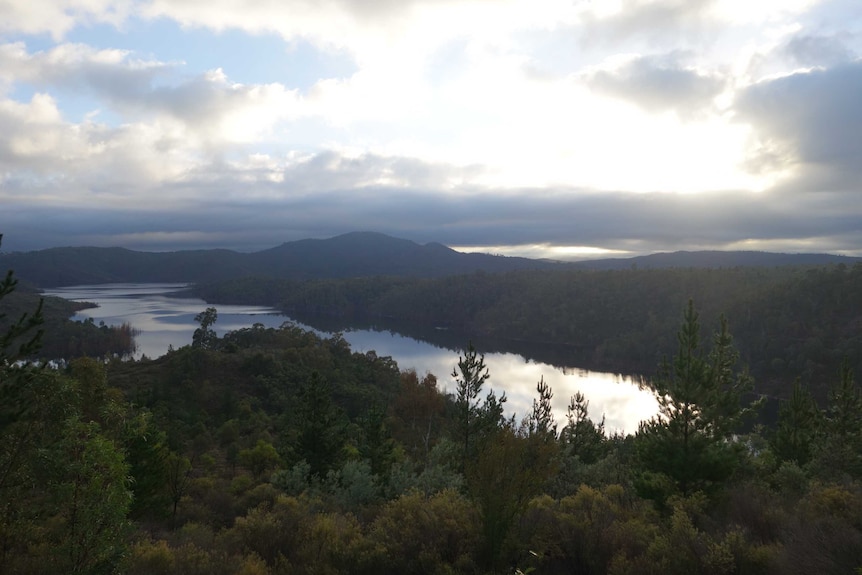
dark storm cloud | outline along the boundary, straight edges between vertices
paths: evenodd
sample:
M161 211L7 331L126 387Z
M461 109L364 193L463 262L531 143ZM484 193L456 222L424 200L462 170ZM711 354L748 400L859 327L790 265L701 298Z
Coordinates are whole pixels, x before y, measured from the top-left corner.
M737 99L735 107L739 119L753 125L762 152L751 160L752 168L795 167L797 172L793 189L813 191L858 191L862 166L862 59L827 69L794 74L756 84L743 91Z
M295 173L286 172L284 182L231 183L227 176L218 179L218 193L209 181L175 183L177 196L185 195L189 186L211 189L210 200L183 209L159 210L152 206L136 209L87 209L14 206L0 215L0 231L6 234L4 249L17 251L59 245L114 245L153 250L224 247L252 251L307 237L323 238L355 230L373 230L421 242L438 241L449 245L492 246L533 244L582 245L642 252L682 249L719 249L749 240L756 242L746 249L804 245L790 251L833 251L853 249L862 243L862 210L849 203L846 194L837 194L817 203L806 194L730 192L683 195L664 193L595 192L571 189L459 190L373 185L361 187L335 187L308 192L314 179L339 184L341 170L371 175L379 170L426 172L429 183L444 180L452 173L440 165L419 166L415 160L396 160L371 156L348 159L329 153L306 163Z
M656 112L675 110L682 114L690 114L710 106L713 99L723 90L725 83L719 76L705 74L693 69L686 68L679 62L676 54L635 58L614 71L598 71L586 79L592 88L609 95L635 103L647 111Z
M827 66L850 62L853 58L853 54L844 41L843 34L827 36L806 34L800 34L792 38L787 44L784 50L793 61L802 66Z

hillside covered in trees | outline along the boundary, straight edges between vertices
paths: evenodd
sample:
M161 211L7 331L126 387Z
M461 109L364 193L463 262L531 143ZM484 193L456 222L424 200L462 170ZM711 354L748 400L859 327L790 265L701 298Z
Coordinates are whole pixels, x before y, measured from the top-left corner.
M504 416L506 399L486 390L493 377L471 345L452 358L455 393L442 394L433 375L403 371L391 358L353 352L341 337L323 338L290 325L274 330L258 325L217 338L210 330L217 313L202 314L193 343L155 360L104 362L82 356L60 371L15 361L33 351L16 342L38 343L42 312L0 322L0 515L0 573L257 574L316 573L518 573L711 574L852 573L862 568L862 396L849 362L832 373L824 400L818 405L805 384L792 385L775 427L741 431L761 407L748 393L756 386L741 362L727 321L708 317L717 310L676 301L668 318L655 306L656 324L674 324L662 340L675 341L669 359L658 363L650 380L662 412L629 436L607 435L600 414L589 413L589 398L576 393L564 421L553 421L548 403L554 391L539 380L532 409L520 422ZM795 278L801 289L773 278L774 306L803 305L803 294L819 293L811 303L819 314L839 312L862 270L833 268ZM395 284L390 301L411 301L411 290L430 290L428 283ZM478 296L462 305L472 319L486 312ZM731 277L713 287L717 297L740 279ZM13 295L14 285L9 277L0 290L0 302ZM503 298L515 274L498 282ZM466 280L452 278L452 289L468 289ZM635 276L656 297L645 276Z
M93 306L91 304L74 302L58 297L43 297L33 286L17 285L15 290L0 300L0 317L5 317L11 322L40 309L42 318L40 346L37 357L51 359L72 358L82 356L100 357L107 356L125 357L131 355L135 350L135 329L129 324L113 326L95 324L92 319L84 322L74 321L70 319L77 311Z
M501 273L521 270L658 269L674 268L765 267L796 265L854 264L862 259L828 254L781 254L761 252L682 252L655 254L630 258L572 262L541 260L476 253L461 253L439 243L418 244L411 241L371 232L354 232L327 239L310 239L288 242L273 248L251 253L243 253L222 249L167 252L144 252L118 248L73 247L55 248L31 252L0 253L0 269L15 269L18 277L42 288L102 283L147 282L196 283L228 280L253 276L280 279L300 280L389 276L429 278L468 274L476 272Z
M355 232L324 240L301 240L253 253L243 253L226 250L206 250L167 252L142 252L119 248L72 247L48 249L34 252L0 254L0 269L15 269L18 277L41 287L124 282L202 282L258 275L289 279L338 278L384 275L432 277L477 271L500 272L522 269L548 269L562 265L553 262L470 253L460 253L440 244L432 243L420 245L411 241L369 232Z
M529 271L494 274L480 273L431 279L405 278L361 278L342 280L295 281L253 278L199 285L192 291L212 303L247 303L272 305L313 325L316 316L377 322L384 327L397 320L399 332L426 327L420 337L434 337L426 328L447 328L468 337L483 336L522 345L537 360L556 363L563 355L569 363L597 369L651 374L662 358L674 353L676 323L681 302L694 299L706 323L713 326L724 313L730 322L742 359L758 379L757 391L787 398L792 380L798 377L811 384L821 399L825 399L829 381L845 359L856 369L862 368L862 265L839 265L823 267L740 267L724 269L669 269L593 271Z

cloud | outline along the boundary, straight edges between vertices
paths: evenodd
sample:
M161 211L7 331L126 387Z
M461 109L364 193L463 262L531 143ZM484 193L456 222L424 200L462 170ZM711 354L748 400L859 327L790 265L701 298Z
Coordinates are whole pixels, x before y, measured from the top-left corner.
M862 59L825 69L816 69L767 80L753 85L741 92L734 105L737 117L755 128L757 152L750 160L751 169L777 169L794 173L797 188L807 188L811 191L857 190L862 170L860 155L862 148L862 109L859 105L859 97L862 92Z
M847 45L842 34L829 36L809 34L799 34L792 37L785 46L784 50L787 56L798 65L806 67L832 66L849 62L853 60L853 53Z
M271 134L280 121L303 115L302 102L298 92L278 83L245 85L231 82L220 69L188 77L177 76L179 64L137 59L127 50L98 50L81 44L61 44L48 51L29 53L22 43L0 45L0 77L7 83L26 83L39 88L90 95L133 120L168 123L187 132L182 136L207 146L256 141Z
M860 137L858 37L838 14L856 15L856 1L762 0L546 0L408 0L332 1L146 0L118 4L100 0L0 3L0 32L86 39L92 23L129 27L129 45L159 55L157 44L134 44L167 19L208 34L228 29L254 34L269 33L353 58L357 72L345 78L317 77L312 63L299 62L307 91L283 83L290 75L273 68L273 82L237 83L208 59L200 68L127 49L102 49L69 41L37 52L22 43L0 44L0 229L8 235L6 249L76 243L170 249L185 247L267 247L286 240L371 229L419 240L471 246L572 245L635 251L714 247L848 250L860 245L858 194ZM112 32L92 39L121 42ZM754 145L746 157L746 138Z
M456 34L465 32L463 15L471 15L471 6L504 7L510 2L475 1L469 2L422 0L377 0L358 2L350 0L336 0L325 2L306 0L267 0L250 3L236 0L150 0L141 4L139 14L148 19L169 18L185 26L206 28L214 30L239 29L254 34L267 32L279 34L287 41L302 40L307 41L319 48L333 50L346 50L363 63L376 60L402 57L406 52L412 55L428 50L428 44L437 45ZM442 13L449 17L441 18Z
M582 15L581 26L584 44L617 44L623 41L640 40L649 45L659 45L678 44L682 41L690 41L701 42L710 35L706 33L709 28L713 9L720 0L623 0L617 3L604 3L596 2ZM607 10L608 5L615 7Z
M717 74L700 71L693 67L687 67L680 62L680 55L676 53L659 56L640 56L629 59L610 70L600 70L588 75L586 81L592 88L611 96L629 101L652 113L668 111L675 111L681 115L688 116L713 105L713 101L725 88L726 81Z
M0 44L0 80L8 86L24 83L37 89L47 89L58 92L83 94L95 96L99 100L120 107L127 102L141 99L150 89L155 81L168 79L178 65L150 60L135 59L129 51L114 49L98 50L83 44L60 44L47 51L29 52L23 42Z
M4 14L0 21L0 32L7 32L31 34L49 33L56 41L60 39L71 29L81 24L90 23L109 23L115 25L121 24L129 15L133 4L131 0L0 0L0 14Z
M143 190L148 190L150 201L160 196L157 186L163 182L175 180L202 160L201 153L184 139L185 132L175 127L156 124L128 123L113 127L89 120L74 124L65 120L54 98L46 93L35 93L28 103L0 98L0 131L5 135L0 141L0 200L5 208L16 203L29 203L49 205L57 209L91 203L129 205L129 198Z
M659 250L736 248L749 249L779 248L790 251L855 250L862 238L859 226L862 210L854 198L842 194L823 202L811 202L806 195L730 191L691 195L660 193L602 192L572 188L500 190L469 186L441 192L441 183L460 176L461 167L422 163L414 159L368 155L351 158L328 152L293 160L251 158L243 165L204 165L173 180L120 201L94 202L92 197L65 193L66 203L60 210L48 200L60 191L61 183L42 182L38 188L30 187L28 195L4 199L3 225L8 251L60 245L118 245L146 249L225 247L260 249L303 237L326 237L356 230L374 230L423 242L434 241L463 246L507 246L542 244L550 246L589 246L640 253ZM403 186L384 182L418 180L427 185ZM32 201L33 195L46 201Z

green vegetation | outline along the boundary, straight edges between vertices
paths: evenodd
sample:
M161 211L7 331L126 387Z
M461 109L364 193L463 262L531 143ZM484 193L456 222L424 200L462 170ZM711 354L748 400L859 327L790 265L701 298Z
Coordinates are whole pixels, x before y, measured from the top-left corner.
M38 314L41 322L38 329L41 333L38 346L23 350L19 357L30 359L51 359L72 358L81 356L98 357L122 357L134 353L136 331L128 323L118 326L96 325L92 319L82 322L69 320L74 313L91 305L72 302L57 297L42 297L35 289L17 284L13 290L0 299L0 326L5 325L5 318L17 320L26 316L25 324ZM18 350L19 346L27 342L16 333L11 333L6 336L11 336L15 341L11 346Z
M787 382L799 377L808 382L819 401L826 399L831 380L845 359L855 371L862 369L862 306L862 264L839 266L810 268L780 267L776 268L674 269L594 271L538 271L456 276L435 279L395 278L368 278L303 281L241 279L199 286L194 293L213 303L250 303L274 306L313 325L316 317L335 316L346 322L364 319L383 324L399 319L398 330L410 334L411 325L420 339L434 339L434 327L444 327L468 337L503 341L527 357L554 364L562 361L599 370L652 374L662 358L675 353L674 336L680 302L695 300L706 325L717 325L722 314L732 319L734 335L741 358L756 379L756 392L787 398L791 389Z
M214 307L197 317L201 327L193 343L154 360L76 358L61 370L14 362L19 357L32 356L42 322L38 302L27 315L0 319L0 573L200 574L374 573L537 573L692 574L852 573L862 568L862 398L851 360L838 366L819 405L808 386L791 378L781 384L789 390L775 426L746 431L746 417L761 407L747 395L754 385L719 312L726 303L729 318L742 317L743 332L767 320L786 327L779 314L740 313L733 284L754 271L731 271L730 275L677 271L672 273L694 291L713 294L700 315L691 302L682 313L682 322L654 342L674 341L672 358L658 362L657 375L650 380L662 412L632 436L607 435L602 421L593 421L587 397L572 396L566 420L561 429L549 414L553 390L539 380L532 410L520 422L503 417L504 398L482 393L486 383L494 381L471 344L452 365L457 385L450 396L438 388L435 376L400 370L392 358L353 352L339 334L325 339L287 323L277 330L258 325L217 337L210 330L218 315ZM786 321L801 322L795 337L826 325L845 326L836 312L850 307L860 268L778 273L748 285L750 304L769 294L800 312ZM382 289L380 299L410 302L417 292L430 297L420 315L463 291L464 299L448 302L466 315L464 321L495 317L484 296L497 292L495 303L513 297L520 275L423 281L376 280ZM600 313L586 280L594 273L544 277L545 287L535 286L547 298L570 281L584 297L571 299L568 309ZM672 282L661 297L648 280L653 272L618 272L620 287L637 278L647 296L658 299L676 297L681 288ZM680 323L679 300L668 318L658 304L643 330L652 335L660 326ZM621 297L621 311L607 311L610 326L627 325L637 306ZM367 286L365 281L316 285L328 289L338 305L345 286ZM15 293L11 274L0 289L0 303ZM801 325L811 316L805 305L833 323ZM704 339L700 320L715 327L714 336ZM842 341L826 353L859 348ZM611 288L603 298L624 294Z

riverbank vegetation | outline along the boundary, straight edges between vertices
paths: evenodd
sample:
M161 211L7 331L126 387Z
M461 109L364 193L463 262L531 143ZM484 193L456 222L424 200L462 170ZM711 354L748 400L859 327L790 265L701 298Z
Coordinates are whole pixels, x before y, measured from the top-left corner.
M94 304L74 302L58 297L43 297L36 289L29 286L16 286L15 290L0 300L0 316L16 320L41 306L42 325L40 329L43 333L39 350L25 358L30 360L41 359L52 360L84 356L95 357L127 357L134 353L136 330L128 324L113 326L97 324L91 319L84 321L74 321L70 318L77 312Z
M506 416L506 398L487 391L494 378L471 345L452 361L457 388L444 394L433 375L404 371L389 357L354 352L339 335L323 338L288 324L277 330L257 325L218 337L206 337L155 360L102 362L84 356L60 371L14 363L23 349L3 344L0 359L0 573L248 574L317 573L765 573L852 573L862 567L862 401L851 362L833 372L824 398L818 402L804 383L782 382L792 391L781 405L777 426L744 433L744 425L761 406L749 393L756 386L739 357L735 327L718 318L718 302L735 282L704 282L703 289L716 291L708 307L676 301L668 318L656 315L648 333L658 334L658 325L675 324L656 340L676 342L652 379L662 412L631 436L607 435L599 414L589 413L589 398L576 394L564 422L551 419L549 405L553 390L539 380L532 410L520 421ZM788 312L804 334L811 312L800 298L821 286L818 314L839 312L852 292L832 292L827 286L851 288L862 270L837 268L802 276L802 289L783 284L776 305L799 304ZM450 279L449 299L463 291L465 301L448 300L470 318L494 316L484 297L471 296L468 280ZM587 306L589 292L572 277L580 295L570 305ZM624 311L607 317L610 325L624 325L628 303L619 301ZM498 278L499 299L520 279ZM644 292L658 299L657 288L641 276ZM431 283L404 287L432 296ZM38 313L26 335L44 327ZM478 293L493 287L476 278ZM841 331L829 337L848 346ZM663 298L679 293L673 283ZM846 320L829 315L835 327ZM557 289L535 287L548 296ZM202 321L218 320L215 310Z
M598 370L653 374L661 359L675 352L678 309L689 299L696 301L705 324L716 325L722 313L730 318L739 355L756 379L758 392L788 398L793 380L798 377L810 385L819 399L825 400L831 380L845 359L857 371L862 367L862 264L823 267L745 267L718 269L666 269L594 271L537 271L453 276L435 279L397 278L366 278L298 282L272 279L248 278L197 286L194 293L212 303L242 303L273 306L311 322L317 317L337 317L347 322L359 319L382 322L395 320L429 328L442 327L472 337L488 337L531 346L525 356L553 364L563 348L570 362Z

